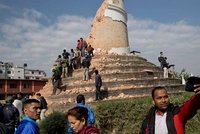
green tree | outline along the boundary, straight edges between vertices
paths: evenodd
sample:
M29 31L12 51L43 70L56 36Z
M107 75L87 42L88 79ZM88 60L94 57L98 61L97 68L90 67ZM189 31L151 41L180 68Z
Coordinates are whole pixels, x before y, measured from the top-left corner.
M43 134L66 134L67 130L67 121L66 114L59 112L54 112L52 113L48 116L48 117L41 121L39 125L40 129L40 133Z

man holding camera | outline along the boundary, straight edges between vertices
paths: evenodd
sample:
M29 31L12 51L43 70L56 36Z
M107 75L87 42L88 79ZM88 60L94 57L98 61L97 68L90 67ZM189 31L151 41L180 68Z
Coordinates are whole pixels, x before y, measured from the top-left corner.
M185 134L185 125L187 122L189 120L195 115L198 109L200 109L200 87L196 87L200 85L195 85L196 88L194 89L195 95L188 100L187 102L182 105L182 107L176 106L170 103L169 98L166 87L155 87L152 91L152 97L154 106L150 109L147 115L143 121L140 134Z

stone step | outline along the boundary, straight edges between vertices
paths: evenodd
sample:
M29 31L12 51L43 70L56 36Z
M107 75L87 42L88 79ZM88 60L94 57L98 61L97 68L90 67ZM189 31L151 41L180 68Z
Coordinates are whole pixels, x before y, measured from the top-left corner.
M152 78L156 77L161 78L163 78L163 73L162 71L152 72L145 71L141 71L139 72L122 72L110 74L101 74L102 78L108 79L109 78L115 78L119 79L126 78L137 78L135 79L142 78L146 78L144 77ZM80 81L82 80L83 72L79 73L81 72L77 73L76 74L76 75L72 77L64 78L63 77L63 82L72 81ZM92 79L94 79L95 75L93 72L92 74L90 73L91 76L89 77Z
M118 90L102 90L101 93L104 98L107 98L111 96L118 96L123 93L125 95L141 95L145 94L147 95L151 95L151 90L156 86L150 86L146 87L134 88L129 88ZM79 92L75 92L77 93L69 94L65 94L59 95L59 97L56 95L52 96L48 96L47 99L48 100L50 100L54 102L59 101L65 101L70 98L71 98L75 99L78 94L80 94ZM165 85L161 85L159 86L164 86L166 87L169 93L173 93L184 92L185 86L180 84L176 84L176 85L165 86ZM81 95L82 94L87 98L94 98L95 96L95 91L91 92L81 92Z
M102 59L102 57L102 55L96 55L93 57L92 58L96 59L100 59L105 60L103 59L108 59L123 60L138 60L147 61L147 59L141 57L136 55L108 55L110 54L104 56L105 58Z
M116 96L122 93L125 94L129 95L138 94L136 95L143 94L149 94L150 96L152 88L156 86L153 86L151 87L135 88L124 89L118 90L113 90L109 92L108 90L108 96ZM173 85L173 84L169 86L166 86L169 92L171 93L175 93L181 91L183 92L184 90L184 85L179 84L179 85L177 84ZM165 86L165 84L163 85L159 85L161 86Z
M91 62L97 62L101 63L108 62L140 62L138 63L143 62L143 63L148 62L147 60L143 60L139 59L135 58L137 59L133 58L127 59L121 59L117 58L119 59L104 58L97 58L93 57L91 60Z
M151 77L151 78L156 77L161 78L163 77L163 73L162 71L154 72L143 71L139 72L125 73L122 72L114 74L103 74L102 77L109 78L136 78L136 79L138 78Z
M145 76L147 73L149 77L149 75L154 75L156 77L161 76L159 77L163 77L163 72L160 68L154 67L149 67L149 69L140 69L140 70L136 68L134 72L133 69L134 71L134 68L130 69L131 67L127 69L122 70L118 70L121 68L119 67L116 69L107 69L107 70L103 68L99 69L101 75L103 76L104 75L117 74L121 75L120 74L124 75L123 74L127 75L125 74L134 74L130 76L134 76L132 77L136 76L137 78L137 75L141 76ZM74 77L69 77L66 79L70 79L77 78L77 80L80 76L82 78L84 70L85 69L76 69L75 71L74 69L73 76ZM94 71L93 68L90 68L89 70L89 74L90 76L94 75Z
M118 65L116 64L125 65L133 65L131 66L140 65L150 65L151 67L151 65L155 66L155 65L149 62L145 62L140 60L136 61L132 61L122 60L118 61L114 60L110 61L108 60L106 61L99 61L98 63L106 65L111 65L109 64L114 65ZM92 61L92 63L95 62L97 61Z
M121 73L130 72L134 73L135 72L154 72L161 71L161 69L159 67L155 66L145 66L147 65L130 66L126 65L122 66L118 66L112 65L114 66L106 66L98 68L95 68L101 71L100 72L104 71L109 72L115 73L116 72ZM76 76L82 74L83 74L83 67L82 69L78 69L74 70L73 74L76 74L72 76ZM90 71L92 71L92 68L90 68Z
M140 66L106 66L101 70L121 70L118 72L132 71L133 72L138 71L142 71L149 70L153 72L155 71L159 71L161 69L159 67L155 66L150 66L142 65Z
M143 85L141 86L156 85L160 85L177 84L181 84L181 81L177 79L173 79L167 78L169 79L140 79L135 80L131 79L132 80L128 80L122 81L124 80L118 81L104 82L102 78L103 84L103 86L108 88L111 87L119 87L120 85L127 86L139 86ZM76 84L75 86L75 84L71 85L67 85L67 90L77 89L86 88L94 88L94 82L86 83L82 82L84 83L81 83L81 85Z

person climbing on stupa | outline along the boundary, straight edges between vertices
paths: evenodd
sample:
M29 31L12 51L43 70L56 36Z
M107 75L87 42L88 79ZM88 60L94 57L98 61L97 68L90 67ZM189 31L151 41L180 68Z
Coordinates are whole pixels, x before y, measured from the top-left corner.
M69 56L70 54L65 50L67 49L64 49L62 55L63 56L62 61L62 78L64 78L68 76L68 72L69 60Z
M81 46L81 56L84 57L85 57L85 51L87 47L87 43L84 39L83 41L83 38L80 38Z
M57 91L57 89L60 89L61 92L61 82L62 84L61 73L59 68L60 67L56 65L58 64L54 64L52 71L53 75L52 76L52 82L53 88L52 95L55 95Z
M88 53L83 60L83 64L82 62L84 71L83 75L83 79L84 81L88 81L89 79L89 68L91 64L90 62L91 58L90 60L90 56Z
M59 69L62 74L62 60L63 62L62 57L61 55L58 55L57 59L55 60L55 64L56 62L58 69L59 67Z
M95 70L95 82L96 92L96 96L95 97L96 101L99 100L103 99L102 98L101 94L101 90L102 82L101 75L100 75L98 70Z
M74 69L77 69L81 67L81 52L78 48L77 46L76 49L74 51Z
M93 53L94 49L90 44L86 49L89 55L92 56L93 56Z
M77 40L77 46L80 51L81 51L82 44L80 40Z

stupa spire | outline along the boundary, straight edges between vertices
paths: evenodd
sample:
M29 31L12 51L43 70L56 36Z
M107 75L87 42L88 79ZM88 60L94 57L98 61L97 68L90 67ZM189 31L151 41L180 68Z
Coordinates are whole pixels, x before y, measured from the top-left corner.
M124 0L104 0L104 1L101 6L98 10L94 19L91 26L91 30L88 39L87 38L88 43L92 45L95 49L99 49L106 50L111 53L113 52L116 53L120 54L125 53L129 53L129 45L127 27L127 14L124 7Z

